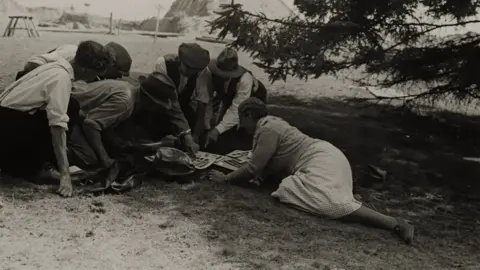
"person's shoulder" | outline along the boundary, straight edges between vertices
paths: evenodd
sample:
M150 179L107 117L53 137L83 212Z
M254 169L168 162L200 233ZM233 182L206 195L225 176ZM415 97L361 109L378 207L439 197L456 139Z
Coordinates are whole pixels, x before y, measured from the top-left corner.
M59 84L64 84L66 85L71 84L74 77L73 70L69 71L69 67L64 66L58 62L51 62L53 63L48 63L39 67L31 72L36 72L36 76L45 83L49 84L52 83Z
M57 48L54 53L56 53L68 60L70 60L74 58L76 54L78 47L77 45L69 44L64 44Z
M75 51L78 49L78 45L70 44L62 44L64 45L60 45L56 50L56 51L60 50L64 50Z
M286 121L281 118L274 116L270 116L270 115L261 119L259 123L259 128L262 130L269 130L281 133L286 129L290 127L290 125Z
M245 71L241 76L239 79L240 82L245 84L246 83L254 83L255 77L249 72Z
M62 78L70 78L70 72L68 71L69 67L68 66L64 66L61 62L52 62L41 66L37 68L40 76L40 74L47 74L51 77Z
M279 127L280 126L281 126L280 118L276 118L278 117L268 115L259 120L259 121L257 124L257 132L261 132L265 131L272 130L278 131Z

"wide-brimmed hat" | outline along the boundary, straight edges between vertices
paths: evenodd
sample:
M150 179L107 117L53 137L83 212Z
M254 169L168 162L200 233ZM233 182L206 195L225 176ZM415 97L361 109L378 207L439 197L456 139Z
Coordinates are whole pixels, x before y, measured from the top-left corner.
M245 68L239 65L238 55L236 50L232 48L227 47L218 55L217 59L210 62L209 67L210 71L215 75L225 78L237 78L242 76L246 72Z
M153 162L156 170L164 174L171 176L176 176L187 175L193 173L195 169L192 159L188 155L182 151L178 149L170 147L162 147L158 149Z
M182 43L179 47L178 53L179 59L184 65L190 68L202 70L207 67L210 61L210 56L209 51L203 48L199 45L195 43Z
M126 48L119 44L114 42L111 42L107 44L106 43L105 48L110 56L114 62L114 65L117 69L122 75L128 78L132 63L132 59Z
M142 78L140 83L141 89L153 102L160 105L165 106L170 104L171 97L175 94L176 90L175 84L173 82L171 78L164 74L156 72L150 74L144 79Z

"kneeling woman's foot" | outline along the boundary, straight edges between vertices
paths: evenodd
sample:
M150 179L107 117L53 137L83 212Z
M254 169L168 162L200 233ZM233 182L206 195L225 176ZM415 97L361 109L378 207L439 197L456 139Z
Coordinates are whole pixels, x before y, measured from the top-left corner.
M412 241L414 236L414 226L410 224L405 220L403 219L397 218L397 222L398 224L394 229L395 234L408 244L411 244Z

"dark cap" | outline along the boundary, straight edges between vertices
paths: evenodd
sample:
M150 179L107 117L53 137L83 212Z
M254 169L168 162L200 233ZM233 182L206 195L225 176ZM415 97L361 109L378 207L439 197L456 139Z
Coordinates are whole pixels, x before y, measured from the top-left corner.
M105 48L114 64L115 67L120 71L122 75L126 77L130 75L129 74L131 67L132 63L132 59L126 48L119 44L114 42L111 42L107 44L106 43Z
M185 65L190 68L197 69L204 69L210 63L210 58L209 51L203 48L199 45L195 43L182 43L179 47L178 53L180 61Z

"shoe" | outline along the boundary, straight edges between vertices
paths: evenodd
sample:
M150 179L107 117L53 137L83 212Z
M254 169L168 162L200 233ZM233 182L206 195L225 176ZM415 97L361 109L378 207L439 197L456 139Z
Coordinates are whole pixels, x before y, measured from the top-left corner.
M403 219L397 218L397 222L398 224L394 229L395 234L401 238L405 243L410 245L413 239L414 235L414 226L410 224L405 220Z

